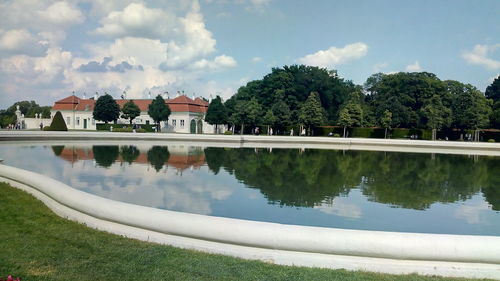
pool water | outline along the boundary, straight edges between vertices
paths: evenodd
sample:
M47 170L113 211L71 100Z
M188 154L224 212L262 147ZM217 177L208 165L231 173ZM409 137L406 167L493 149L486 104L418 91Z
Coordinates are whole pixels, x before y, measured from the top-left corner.
M114 200L158 208L207 215L289 224L369 230L481 235L500 235L500 157L437 154L329 150L196 147L174 143L163 146L153 145L97 145L70 143L64 146L0 144L0 156L5 164L37 172L58 180L80 190Z

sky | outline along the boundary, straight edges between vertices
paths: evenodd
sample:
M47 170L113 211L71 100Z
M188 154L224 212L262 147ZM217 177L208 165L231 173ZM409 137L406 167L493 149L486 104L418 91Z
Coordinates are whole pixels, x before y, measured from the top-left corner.
M0 108L5 109L16 101L33 100L44 106L74 93L80 97L106 92L118 99L125 91L127 98L147 98L149 93L153 96L167 92L173 98L179 90L189 96L214 97L219 94L226 100L250 80L262 79L274 67L296 64L304 64L338 70L339 76L362 85L370 75L379 72L386 73L424 71L435 73L442 80L450 79L472 84L482 91L500 74L500 0L467 1L459 0L398 0L352 0L348 1L328 0L167 0L161 1L139 0L0 0Z

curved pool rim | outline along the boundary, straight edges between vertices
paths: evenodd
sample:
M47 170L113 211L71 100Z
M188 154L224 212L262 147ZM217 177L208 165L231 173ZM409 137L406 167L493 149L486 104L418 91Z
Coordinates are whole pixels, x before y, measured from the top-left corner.
M5 165L0 165L0 180L30 193L43 202L58 215L87 225L94 228L137 239L207 252L223 254L248 259L256 259L278 264L359 270L399 274L416 273L426 275L500 279L500 237L492 236L429 234L355 230L290 225L217 217L163 210L115 201L83 192L43 175ZM155 134L155 142L168 140L222 142L228 136L204 136ZM266 140L262 145L287 141L288 137L243 136L247 138L242 143L240 138L239 145ZM500 145L487 144L487 146L469 148L463 145L453 149L495 154L500 151ZM45 135L24 132L20 134L9 134L9 140L24 140ZM61 140L88 133L48 134L50 139L56 137ZM126 138L151 137L134 134L124 134L120 139ZM290 137L315 143L317 138ZM110 137L117 140L115 133L103 133L102 138ZM415 144L406 143L399 148L412 149ZM229 142L239 139L235 136L230 137ZM1 133L0 139L5 140L5 134ZM394 142L390 142L390 146L398 146ZM307 143L307 149L315 144ZM365 145L369 145L369 139L364 141ZM323 143L332 139L324 138ZM351 141L360 139L341 139Z

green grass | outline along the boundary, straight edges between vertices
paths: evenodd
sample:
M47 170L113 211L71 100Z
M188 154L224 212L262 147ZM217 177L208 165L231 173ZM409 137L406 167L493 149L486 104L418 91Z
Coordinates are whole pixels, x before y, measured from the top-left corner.
M348 271L279 266L255 261L248 261L224 256L208 254L138 241L87 228L83 225L63 219L55 215L39 201L30 195L0 182L0 278L5 278L9 273L25 281L46 280L146 280L150 281L155 280L413 280L467 280L448 278L433 278L414 275L400 276Z

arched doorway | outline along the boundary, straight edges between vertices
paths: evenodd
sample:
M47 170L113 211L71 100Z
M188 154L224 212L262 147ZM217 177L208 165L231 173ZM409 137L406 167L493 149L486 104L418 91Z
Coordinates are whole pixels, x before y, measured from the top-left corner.
M199 134L203 134L203 124L201 123L204 123L200 120L198 120L197 133Z
M193 118L190 123L190 132L191 134L195 134L196 132L196 122Z

